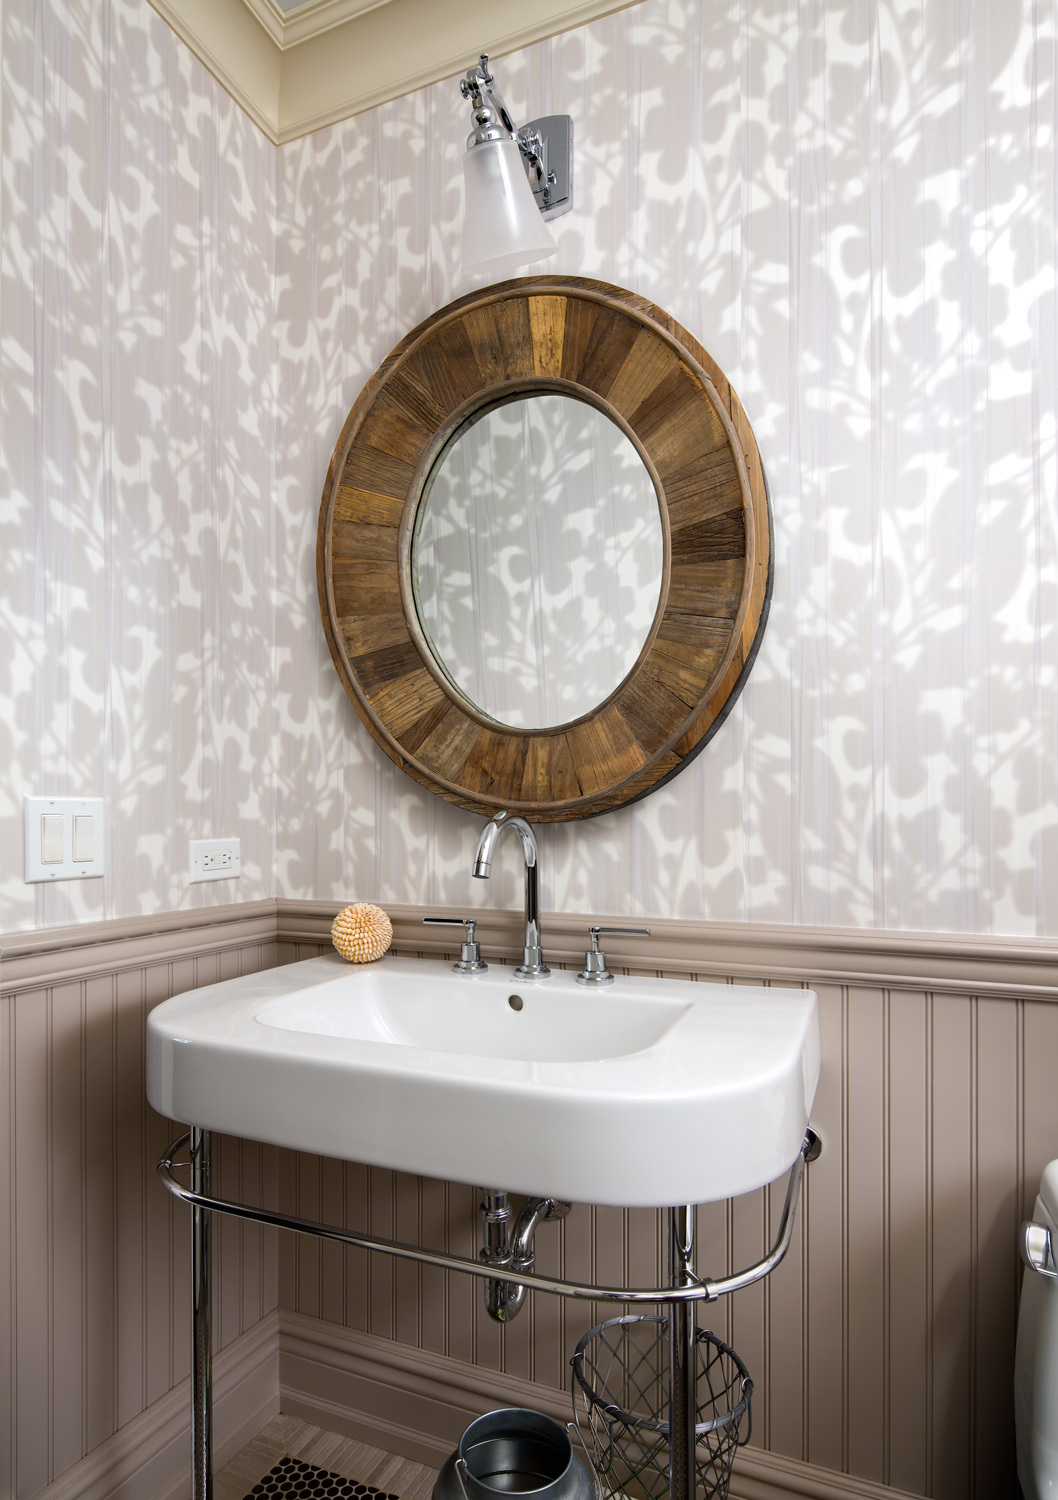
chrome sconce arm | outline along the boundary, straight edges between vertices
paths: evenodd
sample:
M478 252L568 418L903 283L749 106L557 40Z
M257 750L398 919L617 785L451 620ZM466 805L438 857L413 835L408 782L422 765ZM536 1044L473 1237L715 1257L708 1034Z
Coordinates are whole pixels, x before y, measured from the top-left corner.
M521 128L517 126L490 70L488 54L482 53L476 65L468 69L460 84L461 92L471 105L473 128L467 139L467 151L489 142L512 139L517 144L532 192L542 216L549 219L568 212L572 206L572 163L573 135L572 118L567 115L552 115L532 120Z
M463 269L467 272L484 272L500 278L527 264L557 253L558 246L544 221L569 210L572 205L572 122L568 116L553 116L532 121L518 129L488 67L488 55L483 53L477 65L468 70L460 85L463 95L471 104L472 126L463 160L465 199L463 234Z

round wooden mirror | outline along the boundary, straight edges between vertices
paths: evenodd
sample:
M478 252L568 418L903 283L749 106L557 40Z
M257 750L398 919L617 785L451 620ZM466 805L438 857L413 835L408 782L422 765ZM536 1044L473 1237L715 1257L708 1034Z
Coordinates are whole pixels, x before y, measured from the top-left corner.
M766 619L771 583L770 514L760 457L745 414L723 375L696 341L661 310L627 291L579 278L544 276L504 283L454 302L409 333L370 380L347 418L330 465L318 522L317 575L324 631L344 689L369 732L398 766L437 795L486 817L503 807L539 822L589 817L636 800L678 773L718 728L751 667ZM565 410L591 408L592 419L570 427ZM599 440L601 454L579 451Z

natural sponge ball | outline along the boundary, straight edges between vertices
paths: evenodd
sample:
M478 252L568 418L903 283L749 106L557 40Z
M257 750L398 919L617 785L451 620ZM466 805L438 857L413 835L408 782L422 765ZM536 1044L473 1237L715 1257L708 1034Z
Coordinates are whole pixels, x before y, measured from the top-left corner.
M352 963L365 963L379 959L388 949L392 940L392 924L387 914L377 906L369 903L354 903L341 911L332 924L332 942L339 954Z

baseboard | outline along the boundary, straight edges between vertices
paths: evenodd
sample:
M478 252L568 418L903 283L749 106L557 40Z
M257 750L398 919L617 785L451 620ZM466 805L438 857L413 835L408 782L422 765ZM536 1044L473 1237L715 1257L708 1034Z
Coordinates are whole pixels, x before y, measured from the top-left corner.
M427 1464L440 1466L471 1419L499 1405L531 1406L566 1421L569 1398L553 1388L362 1333L286 1311L280 1311L280 1391L281 1411Z
M440 1466L472 1418L499 1405L528 1406L564 1421L569 1417L569 1397L561 1390L285 1311L270 1315L215 1357L214 1468L220 1469L279 1411L420 1462ZM184 1380L39 1493L32 1500L184 1500L190 1489L189 1442L189 1382ZM921 1500L907 1492L754 1449L743 1449L737 1458L730 1500Z
M556 1389L286 1311L280 1311L280 1399L282 1412L415 1460L437 1466L448 1456L470 1419L499 1405L531 1406L565 1422L570 1414L569 1395ZM907 1492L754 1449L743 1449L737 1458L730 1500L921 1500Z
M33 1500L183 1500L190 1494L190 1384L186 1378L36 1495ZM218 1469L246 1445L279 1410L279 1316L273 1312L217 1354L214 1360L214 1469Z
M840 1473L780 1455L744 1447L736 1459L730 1490L730 1500L923 1500L920 1496L876 1482Z

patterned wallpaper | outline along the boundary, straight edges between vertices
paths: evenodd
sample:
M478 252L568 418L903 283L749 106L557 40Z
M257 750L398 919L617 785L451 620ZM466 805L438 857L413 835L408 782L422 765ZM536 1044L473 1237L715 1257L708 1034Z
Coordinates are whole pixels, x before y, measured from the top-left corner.
M610 279L653 298L692 330L729 374L753 422L770 481L777 532L772 617L751 682L724 727L691 768L640 805L588 823L541 830L544 907L615 914L1049 935L1058 934L1058 467L1056 463L1055 0L923 6L918 0L816 0L763 7L736 0L650 0L502 60L500 80L516 117L568 109L577 134L576 208L554 224L560 250L546 268ZM418 790L375 747L341 695L318 625L313 568L316 517L326 464L346 411L374 366L414 323L471 286L459 273L460 155L468 124L455 83L440 84L273 151L140 0L9 0L5 7L2 414L4 465L0 680L0 786L0 929L234 899L235 887L186 887L182 841L199 833L243 836L241 900L269 893L461 905L519 903L513 853L488 886L468 879L477 821ZM115 854L106 888L37 892L20 884L22 790L105 792Z
M750 684L720 734L672 784L632 809L541 833L544 907L605 913L1053 935L1058 929L1055 427L1055 8L1052 3L981 6L854 0L763 6L732 0L652 0L502 61L501 84L517 118L567 109L576 121L576 209L554 223L560 249L546 267L626 284L660 303L697 335L731 377L753 423L770 481L777 531L772 619ZM456 905L520 900L513 852L497 891L468 879L476 820L420 792L378 752L345 706L316 626L311 574L316 499L344 413L374 365L412 324L470 285L459 277L460 154L467 124L457 88L441 84L284 148L278 177L277 468L282 588L277 837L279 889L286 895L344 895Z
M235 900L228 884L187 886L187 838L241 835L241 899L261 898L273 890L272 672L274 632L272 324L276 161L273 148L142 0L4 0L2 343L0 347L0 851L0 931ZM23 884L22 794L105 795L110 849L110 876L47 888Z

